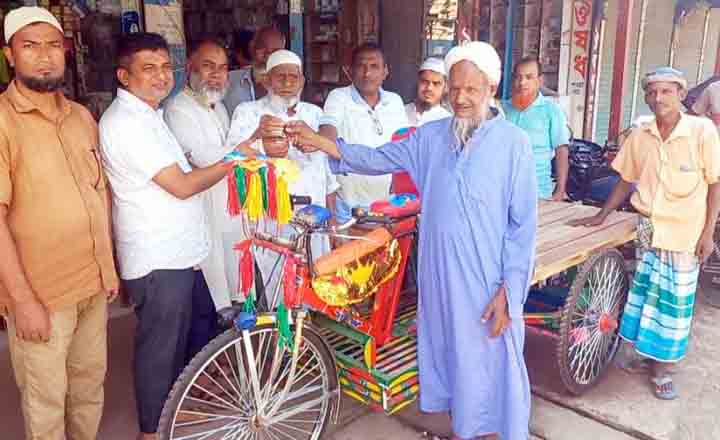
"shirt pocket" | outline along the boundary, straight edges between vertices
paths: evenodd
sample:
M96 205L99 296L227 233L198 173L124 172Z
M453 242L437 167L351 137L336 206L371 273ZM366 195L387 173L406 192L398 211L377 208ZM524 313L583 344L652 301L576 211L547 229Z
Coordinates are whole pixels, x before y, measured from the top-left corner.
M668 199L672 201L681 200L696 197L695 193L701 188L703 181L703 174L701 170L692 166L687 167L674 165L675 166L667 166L664 171L666 177L663 181L664 191Z

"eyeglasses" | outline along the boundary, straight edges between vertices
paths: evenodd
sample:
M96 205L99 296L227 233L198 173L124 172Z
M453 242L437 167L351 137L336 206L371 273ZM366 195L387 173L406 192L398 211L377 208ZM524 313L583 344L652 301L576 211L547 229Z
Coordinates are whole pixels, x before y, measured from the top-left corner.
M374 111L368 109L368 114L371 118L373 122L375 129L376 133L380 136L383 135L383 128L381 123L375 112L372 112Z

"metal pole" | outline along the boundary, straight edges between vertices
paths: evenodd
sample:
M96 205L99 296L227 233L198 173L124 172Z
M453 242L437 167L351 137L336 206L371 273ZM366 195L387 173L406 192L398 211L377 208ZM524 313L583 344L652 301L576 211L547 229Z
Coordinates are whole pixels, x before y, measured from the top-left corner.
M647 0L642 0L641 7L641 12L637 42L637 51L635 59L635 71L633 81L633 90L631 98L631 114L630 121L632 122L635 117L639 82L641 73L639 68L642 57L644 45L643 46L646 21L647 9Z
M513 41L514 33L513 31L515 10L517 5L517 0L509 0L506 13L506 28L504 61L503 76L503 91L502 95L503 99L508 99L510 96L511 87L512 79L511 81L513 62Z
M620 131L620 127L623 114L623 94L626 75L626 68L628 56L629 43L631 36L629 31L632 18L632 13L634 4L634 0L619 1L619 10L618 14L614 55L610 116L608 134L608 139L616 139Z
M712 8L708 7L705 14L704 24L703 31L701 48L700 53L697 73L696 78L696 83L700 83L702 78L704 61L705 59L705 51L707 46L708 32L711 13Z
M678 31L676 21L673 19L671 36L668 61L668 66L673 67L675 55L676 38L678 38Z

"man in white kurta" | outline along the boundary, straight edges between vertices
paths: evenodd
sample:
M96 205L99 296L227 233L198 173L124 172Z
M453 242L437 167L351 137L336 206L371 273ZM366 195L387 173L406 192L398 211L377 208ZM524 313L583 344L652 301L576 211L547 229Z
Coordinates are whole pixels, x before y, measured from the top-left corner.
M193 167L205 167L220 161L234 147L226 145L226 138L230 123L230 118L222 100L227 88L228 76L228 59L224 49L216 42L210 40L201 42L191 51L188 64L189 80L185 88L167 103L164 115L165 120L181 146ZM227 187L223 179L201 195L210 230L210 253L200 266L203 272L217 310L229 307L238 290L238 260L232 245L243 238L239 220L231 218L227 213Z
M313 204L325 207L334 202L334 193L338 188L338 184L328 165L327 157L323 152L304 153L288 143L288 139L283 135L283 126L290 121L301 120L314 129L318 129L322 112L319 107L299 100L304 83L300 58L291 51L281 50L270 55L267 63L269 94L256 101L240 104L234 112L226 145L233 148L239 145L238 150L247 154L264 154L271 157L285 157L295 162L300 167L300 176L298 180L289 184L289 194L301 196L310 196ZM274 278L279 272L279 268L272 269L277 259L260 252L255 256L267 285L271 270ZM329 252L329 241L327 236L319 235L313 236L312 247L313 256L317 257ZM293 231L291 227L287 226L277 230L280 235L289 236ZM275 231L276 225L267 225L268 231Z
M444 60L433 57L428 57L420 67L418 73L418 77L416 99L412 102L407 104L405 108L410 126L415 127L421 126L428 122L451 117L452 113L443 105L443 99L446 92L446 76Z

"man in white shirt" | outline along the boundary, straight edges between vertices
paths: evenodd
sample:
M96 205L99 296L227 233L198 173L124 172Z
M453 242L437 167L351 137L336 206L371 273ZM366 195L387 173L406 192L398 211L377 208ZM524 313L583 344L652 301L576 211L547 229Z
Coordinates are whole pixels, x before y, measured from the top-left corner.
M405 106L409 123L413 127L417 127L432 121L451 117L452 113L441 104L446 90L446 77L444 61L438 58L432 57L428 57L420 67L418 72L417 93L415 101L410 103Z
M382 89L382 85L389 73L382 50L375 44L367 43L354 50L352 60L352 85L334 90L329 94L324 107L324 114L320 122L320 133L333 141L340 137L348 144L361 144L376 148L390 141L397 130L408 126L407 115L400 95ZM335 214L339 223L350 219L350 211L352 207L369 205L374 201L388 196L392 175L372 176L349 175L337 176L340 187L338 194Z
M188 67L189 80L185 88L165 105L164 117L192 166L200 168L209 166L223 159L234 148L225 144L231 120L222 101L228 86L228 56L222 45L214 39L205 39L190 48ZM233 245L243 238L241 221L229 216L227 212L227 186L224 179L202 194L210 232L210 254L200 265L211 294L215 307L223 317L228 313L238 290L238 257Z
M120 84L116 98L100 120L100 136L102 156L113 194L113 223L120 277L135 306L138 322L136 331L134 360L135 388L141 440L156 439L156 432L162 408L173 383L185 365L193 320L193 311L200 296L210 297L201 272L193 269L209 255L209 236L201 199L197 194L211 187L226 175L229 166L220 162L204 168L192 169L177 141L163 119L160 103L166 98L174 86L173 69L166 41L161 35L150 33L134 33L126 36L119 42L117 77Z
M273 53L267 60L268 82L268 95L256 101L242 104L238 106L233 116L227 142L228 147L236 148L248 155L265 154L270 157L285 157L296 162L300 168L300 177L296 182L290 183L289 194L310 197L314 205L333 207L338 183L329 169L326 154L319 152L305 154L290 144L284 134L284 127L287 122L301 120L311 127L318 129L323 110L312 104L299 101L305 81L302 71L302 64L300 58L289 50L281 50ZM269 253L257 253L256 259L263 275L266 288L275 259ZM326 235L313 236L312 248L313 256L317 257L329 251L329 241ZM280 235L288 236L292 232L292 228L286 227L279 230ZM275 231L275 224L266 225L269 230ZM277 268L274 275L280 274Z
M265 96L267 92L263 83L266 75L266 63L270 55L274 52L286 48L286 37L279 30L271 26L266 26L257 31L250 46L252 54L252 66L231 71L229 75L230 86L224 100L223 100L231 117L239 104L256 100Z

